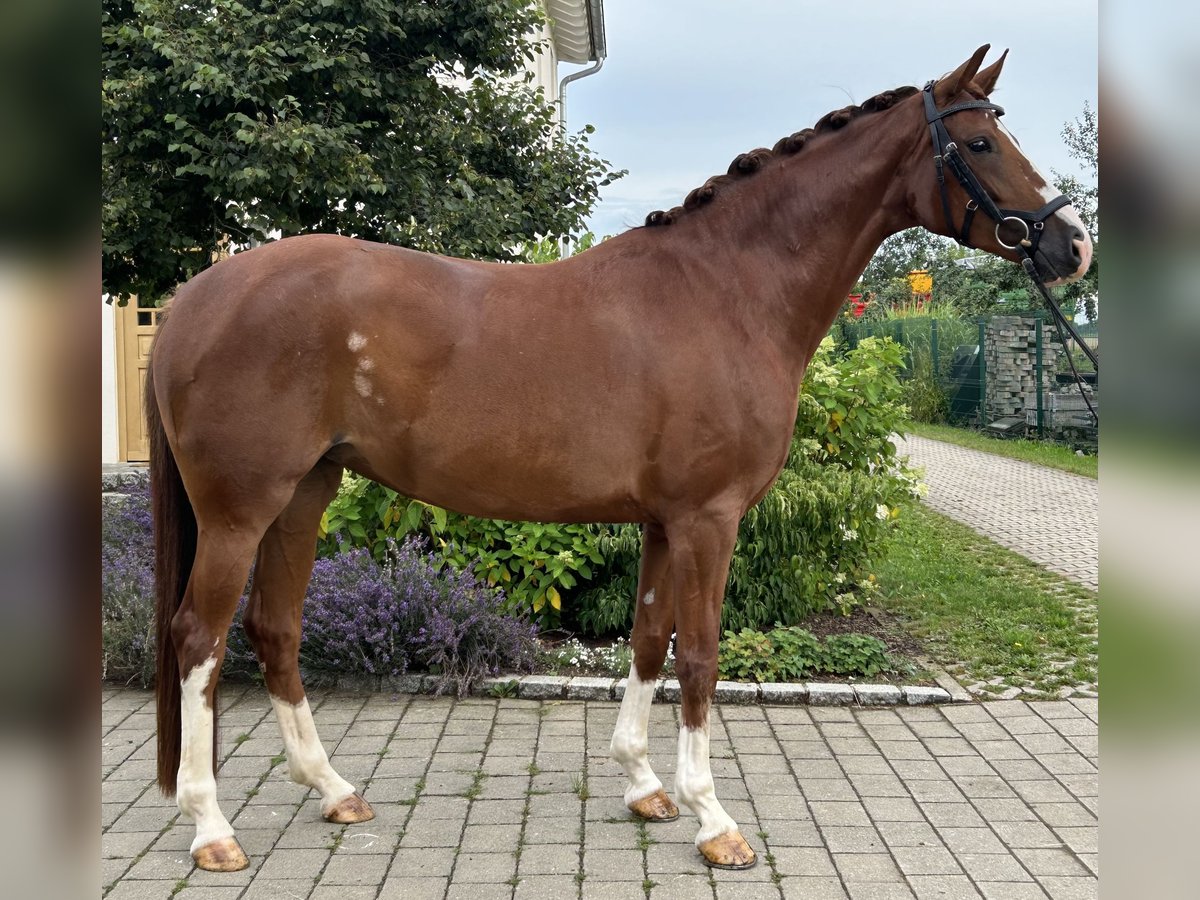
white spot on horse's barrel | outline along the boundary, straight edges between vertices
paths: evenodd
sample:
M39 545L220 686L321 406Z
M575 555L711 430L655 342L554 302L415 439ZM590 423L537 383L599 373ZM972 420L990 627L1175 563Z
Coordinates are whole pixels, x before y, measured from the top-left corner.
M366 337L355 331L352 331L349 336L347 346L353 352L358 352L366 345Z
M653 605L655 598L655 592L652 587L646 594L643 599L643 603L647 606Z
M356 373L354 377L354 382L356 390L361 397L368 398L372 395L372 387L368 378L360 373Z

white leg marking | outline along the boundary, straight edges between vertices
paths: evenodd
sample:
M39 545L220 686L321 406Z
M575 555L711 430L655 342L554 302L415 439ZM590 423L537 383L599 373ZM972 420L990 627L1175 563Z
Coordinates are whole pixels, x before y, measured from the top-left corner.
M662 788L662 784L650 767L648 759L648 721L656 685L654 680L644 682L639 679L635 666L631 663L630 672L610 747L610 756L622 765L631 782L624 795L626 806L653 794Z
M365 346L366 342L366 338L356 331L352 331L349 336L347 346L353 352L357 352Z
M329 762L328 757L317 733L307 698L295 705L271 695L270 699L276 714L286 751L290 776L294 782L316 789L322 796L322 813L328 813L339 802L355 792L354 787L338 775Z
M646 594L643 599L643 603L647 606L653 605L655 598L655 592L652 587Z
M717 836L738 829L736 823L723 809L716 797L709 759L709 726L707 718L702 728L681 727L679 736L677 768L675 782L676 795L700 820L700 830L695 841L697 846Z
M221 838L232 837L234 830L222 813L217 802L215 777L212 766L212 756L214 717L205 692L216 663L215 655L192 669L181 683L181 756L177 782L177 803L181 812L193 819L196 825L196 834L191 846L193 852L201 847Z

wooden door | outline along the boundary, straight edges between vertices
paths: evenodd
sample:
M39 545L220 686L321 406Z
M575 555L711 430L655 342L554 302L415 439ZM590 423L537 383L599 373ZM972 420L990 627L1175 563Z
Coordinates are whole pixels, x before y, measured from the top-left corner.
M149 450L143 403L144 386L147 373L150 349L162 310L155 308L139 308L135 298L123 307L116 307L115 323L117 372L118 434L120 460L133 462L149 461Z

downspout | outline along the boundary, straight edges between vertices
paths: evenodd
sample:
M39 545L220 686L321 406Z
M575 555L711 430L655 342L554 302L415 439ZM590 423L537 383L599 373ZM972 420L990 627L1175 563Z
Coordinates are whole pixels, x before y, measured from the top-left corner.
M602 68L607 55L603 10L603 0L587 0L587 11L594 64L584 69L566 75L559 81L558 110L560 123L565 125L565 89L568 84L594 74Z
M568 74L561 79L559 84L558 105L559 120L565 127L565 89L566 85L594 74L602 68L605 60L605 56L600 56L592 65L584 69Z
M568 84L597 73L603 67L607 52L603 13L603 0L588 0L587 9L592 50L595 60L594 64L565 76L560 80L557 101L560 128L565 129L565 89ZM560 240L560 258L565 259L570 255L570 235L564 235Z

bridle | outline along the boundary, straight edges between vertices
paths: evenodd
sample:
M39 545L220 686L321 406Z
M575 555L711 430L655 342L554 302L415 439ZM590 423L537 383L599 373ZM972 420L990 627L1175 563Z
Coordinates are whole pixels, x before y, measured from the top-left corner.
M947 227L953 233L956 229L945 177L946 167L966 192L968 200L956 241L966 247L973 247L969 240L969 232L976 212L981 211L995 222L995 237L1000 246L1020 253L1022 267L1033 282L1052 314L1059 338L1065 348L1064 326L1098 372L1098 357L1094 350L1086 344L1050 294L1037 270L1034 258L1048 218L1071 201L1064 195L1059 195L1035 211L1000 208L979 181L946 130L943 120L950 115L969 109L992 110L998 118L1004 114L1003 108L986 100L972 100L938 110L934 98L935 79L925 85L922 93L926 117L932 139L937 180ZM1098 423L1098 416L1082 386L1082 381L1068 352L1068 362L1090 412Z

